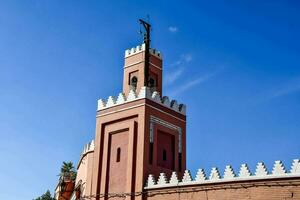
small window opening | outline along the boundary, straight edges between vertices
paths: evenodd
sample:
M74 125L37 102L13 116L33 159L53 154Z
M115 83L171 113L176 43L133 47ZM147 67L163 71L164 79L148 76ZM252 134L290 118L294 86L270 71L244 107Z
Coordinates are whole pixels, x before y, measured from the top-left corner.
M120 146L117 150L117 153L116 162L120 162L121 152Z
M149 156L149 164L151 164L152 166L153 160L153 143L150 143Z
M153 88L154 86L155 88L155 80L152 78L150 78L149 81L149 87Z
M136 89L138 80L136 76L135 76L131 78L130 84L132 89Z
M178 153L178 161L179 171L182 171L182 153Z
M167 152L164 148L163 153L163 161L166 161L167 159Z

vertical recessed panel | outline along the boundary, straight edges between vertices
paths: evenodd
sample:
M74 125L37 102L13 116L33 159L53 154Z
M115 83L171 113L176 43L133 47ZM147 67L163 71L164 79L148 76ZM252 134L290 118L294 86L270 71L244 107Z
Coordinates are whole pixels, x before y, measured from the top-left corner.
M129 138L128 136L129 132L128 129L122 131L113 133L114 134L110 134L109 148L108 169L109 169L108 174L108 193L121 193L126 191L126 179L128 155L128 142Z

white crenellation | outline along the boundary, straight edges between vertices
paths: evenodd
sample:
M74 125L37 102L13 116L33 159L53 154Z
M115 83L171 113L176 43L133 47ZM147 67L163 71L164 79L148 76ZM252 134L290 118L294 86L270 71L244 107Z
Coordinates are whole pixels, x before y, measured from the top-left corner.
M95 143L93 139L91 142L85 145L84 144L83 151L81 153L78 165L77 167L79 167L80 164L84 156L85 156L89 153L94 152L95 147Z
M223 175L224 179L233 179L235 176L236 178L236 176L231 165L227 165L224 172L224 177Z
M168 107L172 106L170 104L170 102L169 97L165 96L162 98L162 101L163 105L167 106Z
M246 178L251 176L251 173L247 164L242 164L239 172L239 177Z
M135 90L131 89L129 92L127 99L127 101L132 101L137 99L137 95Z
M151 97L155 102L161 103L161 99L159 94L156 90L155 93L154 91Z
M159 185L163 185L167 184L167 179L165 173L160 173L160 176L159 176L157 184Z
M176 111L179 109L179 106L176 100L172 100L171 103L171 108Z
M115 105L116 103L116 101L114 97L113 96L109 96L108 100L106 104L107 107L110 107Z
M180 104L179 107L180 112L184 114L185 116L186 112L186 105L184 104Z
M138 95L135 90L130 90L128 95L127 96L127 97L122 93L119 94L117 98L110 96L109 97L107 101L105 101L101 99L98 100L98 109L96 110L102 110L115 106L129 102L145 98L153 101L171 109L184 115L186 115L186 106L183 104L178 104L176 100L173 100L170 102L169 98L166 96L162 98L161 97L159 93L157 91L151 92L150 88L146 87L142 87L139 92Z
M265 165L261 162L257 164L256 172L253 176L246 164L242 164L238 176L235 175L234 171L230 165L226 166L224 173L224 178L221 177L217 168L212 168L211 173L209 179L207 179L205 173L203 169L199 169L194 181L189 170L185 170L182 180L180 182L178 179L177 173L173 172L168 182L166 178L164 173L160 174L158 183L156 185L153 175L149 175L147 183L146 189L151 188L169 187L173 187L202 184L208 184L237 181L256 180L260 180L284 178L289 178L294 177L300 178L300 159L294 159L292 165L290 173L286 171L282 162L276 160L273 168L272 173L268 174L267 170Z
M292 165L290 172L293 174L300 174L300 160L298 159L294 159Z
M146 187L150 187L156 185L154 176L151 174L149 174L146 185Z
M200 182L202 182L206 180L207 179L206 176L204 169L199 169L197 172L196 176L195 181Z
M266 167L264 163L263 162L259 162L257 165L255 175L258 176L264 176L268 175L268 172Z
M144 43L141 45L139 45L130 49L125 50L125 58L136 54L141 52L145 51L145 45ZM149 50L150 54L151 54L161 59L162 57L162 56L161 52L156 50L157 49L151 49Z
M182 182L186 183L187 182L191 182L192 181L192 177L190 171L189 170L185 170L182 180Z
M169 183L172 184L178 184L179 182L178 177L176 172L172 172L172 173Z
M105 102L101 99L99 99L98 102L98 106L97 110L101 110L106 108L106 106Z
M279 161L275 161L272 172L272 175L279 175L286 174L286 171L284 166L282 162L278 160Z
M125 97L124 93L120 93L118 96L116 103L117 104L121 104L126 102L126 95Z
M151 99L152 95L151 96L151 91L149 87L142 87L140 90L139 95L138 93L138 98L144 98Z
M213 167L210 174L209 180L216 180L221 179L220 172L219 174L218 168L214 167Z
M84 147L82 153L82 154L86 153L87 149L87 145L84 145Z
M83 155L89 152L94 151L95 146L94 141L93 139L91 142L85 145L84 146L83 150L81 154L82 155Z
M93 139L90 143L89 148L93 150L94 150L95 146L95 143Z
M156 56L157 57L162 58L161 52L156 50L157 49L150 49L150 51L149 51L151 54Z

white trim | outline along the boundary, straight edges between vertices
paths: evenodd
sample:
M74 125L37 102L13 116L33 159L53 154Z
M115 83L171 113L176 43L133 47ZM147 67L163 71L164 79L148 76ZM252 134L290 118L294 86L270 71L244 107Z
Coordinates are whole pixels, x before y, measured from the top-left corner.
M118 97L116 97L110 96L108 100L106 101L102 99L98 99L98 106L97 110L102 110L130 102L140 99L148 99L158 103L179 113L186 115L186 106L183 104L178 105L177 101L173 100L170 102L169 98L165 96L162 99L157 91L151 92L151 88L147 87L142 86L138 94L137 93L136 91L131 89L127 97L122 93L119 93ZM123 97L120 100L119 97Z
M96 115L96 117L105 116L111 114L116 113L127 110L134 108L140 107L146 104L144 103L140 104L137 104L139 105L131 106L123 109L115 110L117 111L112 111L107 113Z
M111 114L116 113L127 110L134 108L136 108L144 105L150 107L159 111L172 117L183 122L186 122L186 120L183 120L179 118L164 111L148 104L144 103L143 103L141 104L140 104L133 106L122 109L116 110L117 111L112 111L107 113L96 115L96 117L106 116L107 115ZM136 99L139 100L141 99ZM132 100L131 102L133 102Z
M156 65L151 62L149 62L152 66L162 71L162 67L161 69L160 67Z
M139 61L128 65L124 65L123 69L124 67L124 69L138 64L146 62L144 61ZM156 65L151 62L149 62L152 66L162 71L162 68Z
M128 65L124 65L124 69L132 66L135 65L146 62L144 61L139 61Z
M189 170L185 170L185 174L181 181L177 178L177 173L173 171L170 181L166 181L167 183L160 184L155 182L153 175L149 175L149 177L153 178L153 182L156 184L148 185L144 188L146 189L171 187L186 186L190 186L206 184L224 183L244 181L259 180L285 179L290 178L300 178L300 171L293 170L300 167L300 159L294 159L292 165L290 172L287 172L282 162L278 160L274 163L272 172L270 174L265 166L262 161L258 163L256 168L256 172L263 168L264 173L254 173L256 174L251 173L249 169L246 164L242 164L240 168L239 175L237 176L232 167L228 164L225 168L223 178L220 174L218 168L212 167L211 174L208 178L205 174L205 172L203 169L199 169L196 175L196 179L193 179L189 172ZM248 172L245 177L245 171ZM228 177L228 171L230 172Z
M195 181L195 180L187 182L180 182L177 184L171 184L169 183L161 185L157 185L157 184L150 187L144 187L144 189L151 189L162 188L171 187L186 186L203 185L208 184L223 183L238 182L242 181L259 180L277 179L280 178L284 179L287 178L300 178L300 175L286 174L287 175L278 176L266 175L268 176L260 177L252 176L247 178L243 178L237 177L231 179L227 179L209 180L205 180L201 182Z
M170 116L179 120L183 122L186 122L186 120L181 119L164 111L155 107L148 104L145 105L149 107L150 107L159 111Z
M155 123L174 130L178 131L179 137L178 152L181 153L182 151L182 131L181 127L179 127L173 124L156 117L151 115L150 118L150 143L153 143L154 141L154 130L153 128Z

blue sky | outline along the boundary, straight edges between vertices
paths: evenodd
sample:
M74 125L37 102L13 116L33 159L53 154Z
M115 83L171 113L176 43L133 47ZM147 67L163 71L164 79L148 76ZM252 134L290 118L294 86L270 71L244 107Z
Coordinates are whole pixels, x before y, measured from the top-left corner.
M150 3L145 1L88 1L30 0L26 1L0 0L0 155L1 159L0 172L0 199L31 199L41 194L47 189L54 190L62 161L69 160L77 163L84 144L94 138L96 105L97 99L118 94L122 88L122 71L124 50L140 43L138 19L149 14L153 29L152 46L162 51L164 59L164 94L187 104L187 166L194 173L197 168L204 168L208 174L211 167L218 166L222 174L226 164L232 164L236 173L241 163L248 163L253 172L257 161L264 161L270 171L274 160L281 159L289 170L292 159L300 157L300 33L300 5L298 1L200 1L154 1Z

